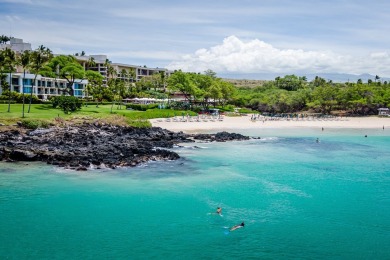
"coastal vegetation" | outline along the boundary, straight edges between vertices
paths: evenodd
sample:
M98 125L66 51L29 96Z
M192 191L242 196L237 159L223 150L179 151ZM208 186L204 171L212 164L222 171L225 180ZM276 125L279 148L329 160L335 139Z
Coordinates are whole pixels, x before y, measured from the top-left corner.
M309 113L363 115L370 115L377 114L377 108L390 106L390 88L387 81L381 81L380 77L376 75L373 80L341 83L336 83L317 76L309 82L305 76L287 75L268 81L257 81L258 85L254 87L255 81L246 81L239 83L219 78L214 71L208 70L203 73L184 72L180 70L173 72L169 76L164 73L156 73L152 75L142 77L140 81L135 81L135 71L116 71L109 60L106 61L107 75L105 79L98 71L88 70L88 66L93 67L94 60L90 59L87 66L82 66L73 55L59 55L54 57L50 49L42 45L35 50L17 53L7 48L0 50L0 86L2 90L0 97L0 103L7 103L7 108L0 104L0 110L2 121L14 122L26 118L25 109L25 100L29 99L28 119L53 120L60 117L67 118L74 116L87 116L93 118L109 118L113 116L122 116L131 124L141 126L150 126L146 119L177 116L185 114L194 115L200 112L208 111L211 107L226 111L244 113L265 113L269 114L292 113ZM67 80L65 86L56 86L63 95L54 97L47 101L39 100L32 92L30 88L25 88L23 79L23 94L11 91L12 79L9 75L17 70L21 71L24 79L27 72L33 74L32 86L36 86L37 75ZM123 100L129 98L153 98L161 100L159 104L140 105L136 104L123 104ZM74 96L73 84L83 81L88 79L88 83L83 90L85 98L81 99ZM233 109L238 106L241 110Z
M306 77L300 77L293 75L288 75L282 78L278 77L273 81L268 81L260 86L253 88L245 87L237 89L237 93L232 103L235 105L249 107L258 111L270 113L288 113L305 112L309 111L323 114L342 113L350 115L372 115L377 114L377 109L381 107L386 107L390 105L390 86L387 81L379 81L378 75L374 81L370 80L365 84L360 80L353 82L337 83L318 77L311 81L307 81Z
M17 103L12 105L13 108L11 112L6 112L7 104L0 104L0 124L11 125L25 121L32 122L33 120L37 124L49 126L52 125L60 125L87 122L93 122L97 121L109 124L122 125L128 125L136 127L150 127L151 125L148 119L157 118L164 118L176 116L181 116L184 114L195 115L195 113L191 111L166 109L149 109L145 111L130 110L124 109L116 109L111 112L111 104L107 103L99 106L98 109L95 105L84 106L79 110L66 114L59 108L53 108L53 103L37 104L32 104L31 109L31 113L24 118L21 117L22 105Z

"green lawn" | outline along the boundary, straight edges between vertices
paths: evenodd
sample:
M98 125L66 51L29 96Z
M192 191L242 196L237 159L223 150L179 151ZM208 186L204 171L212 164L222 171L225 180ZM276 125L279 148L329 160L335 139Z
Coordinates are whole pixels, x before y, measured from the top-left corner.
M145 121L146 119L178 116L188 112L191 116L196 114L189 111L178 111L163 109L156 109L148 110L144 112L142 111L126 110L125 106L122 106L122 109L117 109L117 106L115 105L111 114L111 105L100 105L97 109L95 105L88 105L88 107L83 106L82 109L71 114L65 114L62 110L53 108L51 104L33 104L30 113L27 113L28 105L25 106L25 119L34 120L43 120L53 122L55 118L59 117L65 120L70 120L79 119L86 120L103 119L116 121L120 118L123 118L127 123L131 124L137 121ZM8 108L8 104L0 104L0 123L8 125L13 124L18 121L23 120L22 115L22 104L11 104L11 112L7 112Z

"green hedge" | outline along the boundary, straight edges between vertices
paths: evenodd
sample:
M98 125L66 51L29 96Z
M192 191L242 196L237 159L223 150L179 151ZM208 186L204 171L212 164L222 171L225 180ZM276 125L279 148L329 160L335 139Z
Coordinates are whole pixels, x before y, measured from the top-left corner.
M83 101L83 105L95 105L98 103L95 101ZM111 105L112 103L113 102L108 102L104 101L106 102L99 102L99 105Z
M38 128L47 128L49 127L49 123L47 121L39 120L33 120L27 119L29 120L22 120L21 123L22 127L29 129L33 129L34 130Z
M22 103L23 101L23 94L15 92L11 92L11 103ZM0 97L0 103L8 103L9 98L8 93L9 93L8 91L4 91ZM32 95L32 104L39 104L43 102L35 95ZM30 94L24 94L25 98L25 102L26 104L29 103L30 98Z
M140 111L145 111L149 109L153 109L158 108L158 104L150 104L146 105L138 104L126 104L126 108L129 108Z

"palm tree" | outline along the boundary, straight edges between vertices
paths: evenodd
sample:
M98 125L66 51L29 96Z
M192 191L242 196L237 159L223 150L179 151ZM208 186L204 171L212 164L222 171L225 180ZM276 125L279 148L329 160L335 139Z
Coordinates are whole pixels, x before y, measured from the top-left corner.
M4 44L11 40L11 37L9 37L5 35L1 35L0 38L0 44Z
M36 49L36 50L31 53L31 69L34 74L35 74L31 91L30 96L29 104L28 113L30 113L33 92L36 81L36 79L38 75L42 69L48 62L52 57L52 53L50 49L41 45Z
M115 67L109 66L108 66L107 70L107 74L110 79L113 79L117 72L116 71L114 68Z
M20 65L24 68L23 69L22 94L22 105L23 103L22 110L22 118L24 118L25 104L25 87L24 89L25 81L26 69L28 69L30 65L30 59L31 55L30 51L26 50L20 55L19 60Z
M377 74L375 77L375 84L376 82L376 81L380 79L380 78Z
M94 57L90 57L87 62L88 69L92 67L95 67L96 65L96 63Z
M127 77L127 71L124 69L122 69L120 73L121 77L123 81L126 81Z
M7 76L4 72L6 71L5 66L5 59L4 50L0 50L0 88L4 90L3 91L7 88L8 88L8 83L7 85L6 78Z
M3 61L5 69L9 72L9 97L8 108L7 112L10 112L11 97L12 91L12 73L14 69L14 66L17 65L16 56L14 51L9 48L6 48L3 53L4 57L4 61Z

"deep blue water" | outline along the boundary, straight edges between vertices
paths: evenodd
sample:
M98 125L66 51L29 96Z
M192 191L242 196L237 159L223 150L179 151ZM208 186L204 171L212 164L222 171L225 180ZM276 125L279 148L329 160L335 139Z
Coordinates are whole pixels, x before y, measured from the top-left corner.
M0 164L0 259L211 259L330 259L390 259L390 132L381 130L353 130L329 129L325 131L292 129L288 130L273 130L243 133L265 138L241 142L196 144L199 148L193 148L191 143L175 149L181 156L181 160L170 162L155 162L134 168L80 172L68 171L38 163ZM229 233L229 227L242 222L246 224L244 228ZM211 214L219 206L223 208L222 216Z

